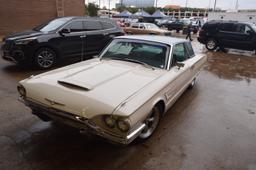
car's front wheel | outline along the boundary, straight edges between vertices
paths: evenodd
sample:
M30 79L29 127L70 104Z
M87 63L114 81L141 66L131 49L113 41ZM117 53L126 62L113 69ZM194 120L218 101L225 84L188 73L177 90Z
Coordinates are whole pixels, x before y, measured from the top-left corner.
M34 62L39 69L46 69L50 68L54 66L56 62L56 56L57 56L55 51L49 48L40 48L35 54Z
M216 40L212 39L209 39L206 43L206 48L211 51L214 51L217 47L218 46Z
M156 106L155 105L151 112L148 116L145 121L146 126L142 131L138 138L141 140L144 140L150 137L156 129L159 123L161 115L160 109Z

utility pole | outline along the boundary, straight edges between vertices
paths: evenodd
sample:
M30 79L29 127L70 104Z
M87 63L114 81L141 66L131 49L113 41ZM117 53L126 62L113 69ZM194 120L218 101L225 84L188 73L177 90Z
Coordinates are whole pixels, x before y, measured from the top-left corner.
M236 4L235 8L238 12L238 7L239 5L238 0L236 0Z
M109 19L110 17L110 10L111 12L110 5L110 1L112 0L109 0Z
M210 11L211 5L211 0L209 0L208 11Z
M185 8L186 7L187 9L188 4L188 0L186 0Z
M215 12L216 8L217 0L215 0L214 3L214 7L213 11Z
M158 6L158 0L155 0L156 9Z

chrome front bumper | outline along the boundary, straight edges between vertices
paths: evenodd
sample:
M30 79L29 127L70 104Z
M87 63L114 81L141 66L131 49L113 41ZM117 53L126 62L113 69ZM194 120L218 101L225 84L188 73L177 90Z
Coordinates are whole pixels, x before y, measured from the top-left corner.
M139 133L144 129L146 125L142 124L137 128L125 136L118 136L107 131L101 128L89 119L65 112L45 106L42 104L40 104L27 100L20 99L20 101L24 103L24 104L32 109L32 110L37 112L41 114L41 115L45 115L52 119L52 120L57 121L76 128L80 130L81 131L85 131L96 135L102 137L112 143L114 143L126 145L130 143L141 134Z

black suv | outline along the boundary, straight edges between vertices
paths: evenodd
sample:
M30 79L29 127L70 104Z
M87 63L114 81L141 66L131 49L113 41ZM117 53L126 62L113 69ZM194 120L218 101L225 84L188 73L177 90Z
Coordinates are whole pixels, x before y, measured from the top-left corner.
M32 63L39 68L44 69L52 67L58 61L61 59L66 59L75 57L79 57L82 59L86 59L87 56L91 56L99 53L102 49L113 37L117 36L124 35L123 31L114 21L107 19L94 18L78 17L63 17L52 20L33 29L23 32L14 34L7 37L3 39L3 43L2 48L3 55L2 55L5 60L13 61L20 64Z
M198 41L201 43L205 44L207 49L212 51L219 47L222 49L227 48L231 48L251 51L256 50L256 25L251 24L232 21L212 21L205 23L199 34Z

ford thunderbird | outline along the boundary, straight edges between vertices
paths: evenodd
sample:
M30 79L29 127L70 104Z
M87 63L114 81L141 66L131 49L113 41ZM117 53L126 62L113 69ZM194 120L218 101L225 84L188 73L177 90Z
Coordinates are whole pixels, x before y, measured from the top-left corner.
M20 99L27 106L31 108L33 114L46 121L52 120L61 122L79 129L82 132L90 132L104 138L113 143L126 144L131 143L134 139L138 139L142 141L149 138L153 133L157 127L161 118L187 88L195 85L196 79L206 60L205 56L201 54L195 54L190 42L182 39L160 36L135 35L117 37L104 49L98 57L31 77L21 81L18 86L18 91L20 95Z

